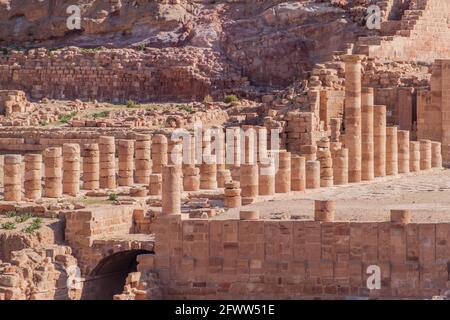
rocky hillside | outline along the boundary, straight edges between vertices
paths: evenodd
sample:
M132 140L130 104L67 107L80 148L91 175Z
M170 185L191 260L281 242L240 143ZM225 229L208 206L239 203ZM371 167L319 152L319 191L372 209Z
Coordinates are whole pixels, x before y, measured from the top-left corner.
M356 21L350 9L354 10L354 6L349 6L348 2L311 0L295 1L267 0L255 1L251 0L239 1L135 0L44 0L40 1L20 0L0 0L0 46L60 48L66 46L121 48L133 48L140 50L146 48L172 48L181 55L185 53L186 47L196 51L200 48L211 49L222 57L220 66L215 71L234 69L241 70L242 75L248 77L254 85L286 85L302 75L313 64L329 57L333 51L342 49L359 35L367 31ZM81 17L81 30L68 30L67 21L70 15L66 10L73 4L79 5Z

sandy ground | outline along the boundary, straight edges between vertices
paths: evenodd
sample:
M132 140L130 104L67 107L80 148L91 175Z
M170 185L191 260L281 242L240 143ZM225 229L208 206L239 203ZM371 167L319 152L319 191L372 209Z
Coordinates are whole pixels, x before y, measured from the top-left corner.
M407 174L394 177L378 178L375 181L321 189L304 193L293 193L289 195L278 195L245 207L243 208L258 210L263 217L269 217L271 214L293 216L298 219L307 220L313 219L314 213L314 200L321 200L336 199L336 221L388 221L390 209L412 209L412 222L450 222L450 169L433 169L433 170L416 174ZM237 217L239 209L234 209L216 218L219 219Z

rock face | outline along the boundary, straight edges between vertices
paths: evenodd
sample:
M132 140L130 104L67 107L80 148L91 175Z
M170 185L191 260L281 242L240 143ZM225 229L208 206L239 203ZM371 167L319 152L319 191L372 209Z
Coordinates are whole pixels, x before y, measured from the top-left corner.
M151 56L143 55L144 64L156 69L153 73L161 78L180 77L180 70L187 65L193 66L182 77L197 86L192 92L197 99L209 93L209 88L240 88L244 83L225 79L216 75L233 73L232 78L244 77L248 77L255 85L285 85L302 76L306 68L328 56L335 50L341 50L346 43L354 39L357 27L345 10L337 7L328 2L309 0L284 2L276 0L230 2L226 1L198 1L194 3L183 0L177 1L136 1L130 2L121 0L101 1L76 1L70 0L49 1L1 0L0 5L0 45L20 47L39 47L44 46L48 48L74 46L86 47L131 48L137 49L136 55L146 47ZM72 4L80 7L81 29L70 30L67 24L73 11L67 10ZM173 84L183 91L185 87L181 84ZM160 65L164 65L166 70L157 72ZM163 93L165 88L157 88ZM187 93L182 93L182 97L187 97Z

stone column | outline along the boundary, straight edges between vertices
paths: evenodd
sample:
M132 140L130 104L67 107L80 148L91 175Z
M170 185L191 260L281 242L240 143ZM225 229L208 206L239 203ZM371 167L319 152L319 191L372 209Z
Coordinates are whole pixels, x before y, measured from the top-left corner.
M334 222L335 212L335 201L325 200L326 201L320 200L316 200L315 203L314 219L315 221L326 222Z
M382 177L386 176L386 106L382 105L375 105L374 108L374 169L375 177Z
M148 185L149 183L149 178L152 171L151 148L151 136L143 134L135 134L135 179L137 184L141 184Z
M168 142L167 137L161 134L157 134L152 137L152 146L151 150L153 165L153 173L158 174L162 174L162 167L168 164Z
M398 175L398 156L397 133L397 127L387 127L386 130L386 175Z
M297 155L293 155L291 158L291 187L292 191L305 191L306 187L306 161L304 157Z
M417 141L410 141L410 172L416 172L420 171L420 156L421 158L420 149L420 143Z
M25 154L24 159L25 164L24 183L25 199L35 200L40 199L42 194L42 187L41 183L42 175L42 155L38 154Z
M250 164L256 164L256 142L257 144L256 132L253 126L244 126L242 127L243 131L243 137L241 137L242 141L240 142L242 143L241 147L244 151L241 158L241 163Z
M240 211L239 216L240 216L240 220L259 220L260 216L258 211Z
M163 167L162 182L162 215L177 214L181 214L181 188L182 184L181 177L181 166L175 165L168 165Z
M187 167L183 169L183 187L184 191L196 191L200 190L200 169L195 167Z
M195 136L190 135L183 138L183 162L182 166L183 180L183 189L186 191L198 191L200 188L200 169L195 167Z
M63 193L73 196L77 196L80 191L80 175L81 177L80 168L80 163L81 157L80 152L80 148L79 144L63 144Z
M432 151L432 160L431 160L433 169L434 168L442 168L442 164L443 160L441 150L441 143L439 142L435 142L433 141L431 145Z
M259 185L258 164L241 164L240 169L240 184L241 188L242 204L245 205L250 204L256 201L258 196L259 190Z
M265 162L259 164L259 195L266 196L275 195L275 175L276 171L275 164L275 158L268 158L263 161Z
M348 149L344 148L340 148L332 151L333 167L333 171L334 185L343 185L348 184Z
M398 150L398 172L401 173L409 173L410 171L410 149L409 151L410 140L409 131L405 130L398 130L397 134Z
M4 201L15 201L17 202L22 200L22 196L21 183L22 179L21 172L21 155L4 155L4 177L3 181L4 187Z
M211 136L211 132L207 130L203 133L202 142L202 162L200 166L200 189L212 190L217 189L217 167L216 156L212 154L212 146L211 144L212 140Z
M226 129L226 141L227 149L226 147L227 158L230 163L231 167L231 175L233 180L239 180L240 173L239 169L241 161L241 144L240 127L230 127Z
M289 193L291 190L291 153L285 150L281 150L277 153L278 159L278 167L276 171L275 180L275 189L276 193Z
M268 138L268 133L267 128L266 128L262 126L258 126L254 129L256 129L257 143L257 148L256 152L257 156L257 161L259 162L263 162L268 156L268 148L267 144Z
M431 160L432 156L431 147L431 141L426 139L421 139L420 141L419 139L420 145L420 169L423 170L427 170L431 169Z
M224 206L227 208L236 208L241 206L242 202L240 184L239 182L230 182L225 185L224 196Z
M362 146L362 154L361 177L363 181L369 181L374 179L374 95L373 88L362 88L362 108L361 112Z
M115 154L116 150L115 141L115 137L103 136L99 138L100 164L100 188L111 189L116 188L116 165Z
M341 119L339 118L330 118L330 124L331 138L331 142L339 142L340 140Z
M162 175L160 174L151 174L149 178L149 195L155 196L160 195L161 195L162 189Z
M362 158L361 145L361 57L357 55L348 55L343 58L345 65L345 144L349 151L349 182L361 182L361 162Z
M100 185L99 181L100 179L100 153L98 144L84 144L83 159L83 189L88 190L94 190L99 189Z
M133 172L134 170L134 140L118 140L118 158L119 162L118 181L119 186L133 186L134 182Z
M313 161L309 160L311 161L306 161L306 188L309 189L315 189L320 188L320 162L318 161Z
M175 165L182 166L182 153L183 155L182 140L180 139L169 139L168 142L167 154L168 158L168 164L171 165Z
M215 158L211 157L209 161L211 163L202 163L200 166L200 189L208 190L212 190L217 189L217 166Z
M226 183L231 182L231 174L230 170L226 169L226 164L225 139L225 135L222 127L214 127L214 136L213 147L217 165L217 187L224 188Z
M331 153L329 149L321 149L323 150L318 150L317 157L320 162L321 166L320 173L321 185L319 186L324 187L329 187L333 186L333 167Z
M54 148L48 148L44 150L44 172L45 178L44 189L44 193L45 197L50 198L58 198L62 197L62 167L63 163L62 154L62 150L59 146Z
M317 146L313 145L302 145L301 148L301 155L304 157L306 161L313 161L317 160Z
M409 210L391 210L390 213L390 219L391 223L401 225L409 224L411 221L411 211Z

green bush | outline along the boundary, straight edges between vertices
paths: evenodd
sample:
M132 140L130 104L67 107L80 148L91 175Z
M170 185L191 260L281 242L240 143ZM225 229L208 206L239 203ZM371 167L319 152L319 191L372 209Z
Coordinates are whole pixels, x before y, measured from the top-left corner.
M188 113L194 113L194 110L192 106L188 105L177 105L177 107L180 111L184 111Z
M109 194L108 200L111 201L117 201L118 199L118 195L116 193L113 193Z
M138 108L139 106L139 104L135 102L136 101L130 99L130 100L127 101L126 107L129 108Z
M8 230L12 230L16 229L16 227L15 223L11 222L5 222L7 223L3 223L1 226L2 229Z
M230 103L239 101L238 97L236 95L232 94L233 95L228 95L224 98L224 102L228 104Z
M14 211L9 211L5 213L6 217L11 218L13 218L18 214Z
M94 119L101 118L107 118L109 116L110 112L111 111L101 111L103 112L94 113L93 116Z
M62 115L59 117L59 121L60 123L67 124L76 114L77 113L72 113L70 114Z
M27 221L33 217L32 214L28 213L27 214L21 215L16 217L15 220L16 223L22 223Z
M42 224L42 219L40 218L35 218L32 223L23 230L25 233L32 234L34 233L41 228Z

